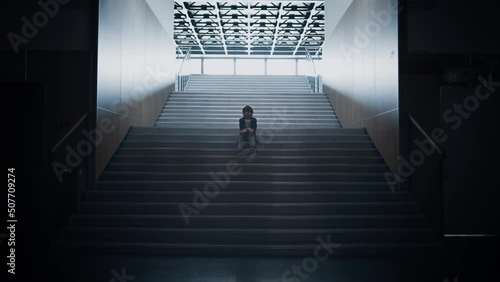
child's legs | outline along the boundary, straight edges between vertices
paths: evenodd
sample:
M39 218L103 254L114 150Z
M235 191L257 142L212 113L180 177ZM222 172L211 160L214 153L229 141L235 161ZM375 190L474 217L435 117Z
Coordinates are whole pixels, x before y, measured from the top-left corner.
M247 134L241 134L239 135L238 146L238 151L241 153L243 150L243 148L246 142L246 138L245 135Z
M250 146L250 153L255 153L256 143L256 137L254 133L250 134L249 134L248 138Z

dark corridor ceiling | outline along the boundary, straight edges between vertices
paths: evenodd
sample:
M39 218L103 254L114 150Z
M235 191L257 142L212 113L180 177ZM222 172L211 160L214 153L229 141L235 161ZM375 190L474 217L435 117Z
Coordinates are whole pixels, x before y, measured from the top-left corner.
M325 31L324 1L266 2L215 2L211 1L183 2L175 1L174 38L177 45L185 49L190 46L193 55L271 55L304 56L306 46L313 55L321 55L320 48L323 44Z

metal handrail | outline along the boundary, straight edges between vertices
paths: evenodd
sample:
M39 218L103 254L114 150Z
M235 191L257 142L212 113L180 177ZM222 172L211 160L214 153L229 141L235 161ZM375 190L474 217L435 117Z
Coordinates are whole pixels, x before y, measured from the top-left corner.
M188 47L187 50L187 52L185 53L181 63L180 68L178 74L181 74L182 72L183 67L185 62L190 60L191 58L191 47ZM181 47L177 47L177 50L182 52L181 49Z
M176 81L175 90L178 91L184 91L184 89L189 79L190 75L189 73L185 74L182 73L185 62L191 60L191 47L188 47L186 53L185 53L180 66L178 73L176 73ZM181 53L182 51L181 46L178 46L177 49L178 55L180 51Z
M311 87L311 90L315 93L319 93L323 91L322 88L322 82L321 75L318 74L316 68L315 64L314 59L309 50L306 46L305 51L305 59L306 61L310 61L313 67L314 74L308 75L309 83ZM318 51L320 50L319 48Z
M418 123L410 114L408 114L409 120L420 132L429 142L439 154L438 176L439 180L438 203L438 213L440 216L439 221L440 221L437 232L438 238L441 242L444 237L444 186L443 167L443 163L445 156L443 152L439 147Z
M54 153L65 141L80 125L88 116L90 112L86 112L73 127L67 132L59 142L55 145L51 151L51 153Z
M318 75L317 74L315 66L314 59L313 59L311 54L310 53L308 48L306 46L305 50L306 54L305 53L305 58L307 61L311 61L313 67L314 73L314 74Z
M439 147L435 143L428 135L418 123L409 113L408 116L410 120L415 126L430 143L437 151L440 155L443 155L443 153Z

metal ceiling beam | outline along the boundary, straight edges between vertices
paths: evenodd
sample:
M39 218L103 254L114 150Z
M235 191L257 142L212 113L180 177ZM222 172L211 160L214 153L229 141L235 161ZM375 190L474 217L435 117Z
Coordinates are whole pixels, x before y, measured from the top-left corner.
M203 46L197 32L196 31L192 23L193 19L192 20L189 14L189 10L188 12L187 10L185 15L190 28L193 33L195 37L196 42L200 49L200 50L204 56L206 54ZM181 14L184 9L188 10L187 9L186 7L182 7L181 12Z
M278 34L280 29L281 20L282 16L283 7L280 2L279 4L279 8L277 12L277 23L275 27L273 39L270 55L273 55L275 50L277 39Z
M314 13L315 7L315 3L312 3L312 7L310 11L309 12L309 16L307 19L307 21L305 26L303 29L302 33L298 42L293 53L293 55L296 55L297 52L304 39L307 29L312 21L312 16Z
M215 12L217 16L218 26L221 37L222 44L223 44L224 52L227 56L228 52L225 39L225 33L223 32L222 21L219 8L218 3L216 3L214 12Z
M308 46L315 49L316 55L320 54L321 50L317 48L324 44L324 1L258 1L243 0L245 1L231 2L208 1L202 2L176 2L175 9L174 40L180 47L189 45L198 47L193 49L193 54L207 55L214 52L227 55L246 53L246 55L259 55L263 54L272 55L288 54L298 56L302 55L301 47Z
M251 51L251 36L250 38L251 32L251 13L249 12L251 9L251 4L249 1L247 4L247 18L246 17L247 23L247 32L246 36L247 44L247 55L250 55Z

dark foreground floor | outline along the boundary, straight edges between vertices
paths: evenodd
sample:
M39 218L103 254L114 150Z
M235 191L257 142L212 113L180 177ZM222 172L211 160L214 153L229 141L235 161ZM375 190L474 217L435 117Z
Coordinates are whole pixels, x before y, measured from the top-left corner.
M154 282L174 281L179 282L251 282L294 282L307 281L311 282L336 281L340 282L349 281L368 281L372 282L403 281L442 281L436 273L437 265L428 260L424 261L417 259L358 258L334 257L322 262L315 261L311 258L287 257L186 257L171 257L149 256L140 257L120 256L103 256L99 257L82 257L70 259L64 258L54 264L52 281L62 281L123 282L127 281ZM296 269L300 266L300 272Z

